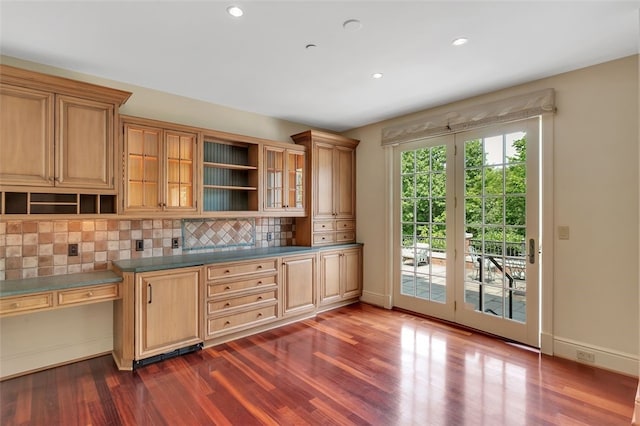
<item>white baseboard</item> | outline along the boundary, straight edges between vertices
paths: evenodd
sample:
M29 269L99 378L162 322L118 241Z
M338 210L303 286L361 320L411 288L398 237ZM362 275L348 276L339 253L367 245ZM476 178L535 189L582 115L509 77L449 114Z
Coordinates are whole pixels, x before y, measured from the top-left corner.
M553 335L549 333L542 332L540 335L540 349L543 354L549 355L553 355L554 353L553 343L554 341Z
M638 376L638 356L634 354L625 353L572 340L555 336L553 343L553 355L564 358L605 369L636 377ZM585 362L577 359L577 351L581 351L593 354L595 359L593 363L589 362Z
M363 302L373 305L389 309L391 308L391 302L390 297L382 294L365 291L364 290L360 300Z
M111 352L113 348L113 336L109 335L76 343L69 345L68 344L48 347L34 347L33 350L17 353L3 357L0 361L0 378L4 378L17 375L71 362L77 360L86 359L101 354Z

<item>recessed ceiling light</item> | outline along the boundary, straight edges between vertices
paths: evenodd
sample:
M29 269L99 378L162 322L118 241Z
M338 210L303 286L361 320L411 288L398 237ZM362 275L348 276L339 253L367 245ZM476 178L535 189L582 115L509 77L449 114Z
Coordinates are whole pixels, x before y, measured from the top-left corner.
M240 7L236 6L230 6L227 8L227 12L232 16L238 18L236 17L240 17L243 15L243 11Z
M453 40L452 43L453 46L461 46L467 43L468 43L468 39L463 37L461 37Z
M359 30L362 28L362 24L359 20L355 19L349 19L344 22L343 25L344 30L354 32Z
M383 74L378 72L372 74L372 78L377 79L381 79L383 76Z

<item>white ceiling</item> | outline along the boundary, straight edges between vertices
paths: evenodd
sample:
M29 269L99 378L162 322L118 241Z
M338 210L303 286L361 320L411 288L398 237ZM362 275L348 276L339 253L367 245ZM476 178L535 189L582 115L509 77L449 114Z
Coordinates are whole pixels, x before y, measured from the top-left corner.
M370 1L66 1L1 1L0 6L0 53L6 55L151 88L326 129L340 131L555 74L638 53L639 0L633 1ZM230 3L240 5L246 14L234 19L225 12ZM354 33L343 29L344 20L359 19L363 27ZM451 41L460 35L469 38L469 44L453 48ZM373 72L385 73L381 80L371 79ZM318 45L313 49L304 49L309 42Z

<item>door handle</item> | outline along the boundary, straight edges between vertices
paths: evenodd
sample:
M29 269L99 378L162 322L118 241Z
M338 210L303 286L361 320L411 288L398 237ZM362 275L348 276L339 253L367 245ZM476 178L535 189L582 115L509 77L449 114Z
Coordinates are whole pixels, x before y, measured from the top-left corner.
M148 285L148 292L149 296L148 300L148 304L151 304L152 302L152 286L150 282Z
M530 264L535 264L535 251L536 253L535 246L535 241L532 237L530 240L529 238L529 256L528 254Z

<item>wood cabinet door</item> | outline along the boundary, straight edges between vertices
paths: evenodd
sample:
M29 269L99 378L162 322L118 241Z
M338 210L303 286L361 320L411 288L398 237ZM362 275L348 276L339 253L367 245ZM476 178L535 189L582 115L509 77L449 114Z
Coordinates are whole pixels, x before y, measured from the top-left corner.
M283 286L283 315L285 316L314 310L315 277L314 270L315 260L315 256L308 256L306 257L283 258L282 266Z
M63 95L56 95L56 104L57 136L56 143L56 186L65 187L102 189L114 189L114 104L94 101Z
M135 317L136 327L136 360L164 353L200 342L199 297L200 268L186 268L182 270L164 271L138 274L136 281L136 313Z
M264 210L271 211L283 211L285 207L285 150L280 148L272 147L265 147L264 154L264 191L263 195L264 205Z
M345 250L342 254L342 261L343 273L342 277L343 281L343 292L342 297L344 298L359 297L362 293L361 261L362 262L360 249L354 249L352 250Z
M320 299L319 304L321 305L337 301L341 298L341 252L337 251L330 252L325 252L320 254Z
M54 97L51 93L6 85L0 85L0 182L5 185L53 186L54 167L53 144L54 109Z
M196 207L196 166L195 161L197 136L195 134L166 130L164 133L164 142L166 167L164 183L165 187L165 198L162 203L165 210L193 211Z
M334 189L335 193L334 198L334 213L337 218L355 218L355 152L352 148L335 147L335 163L334 180L335 184Z
M315 192L313 195L315 200L314 207L314 214L315 218L324 219L334 217L334 177L336 173L334 159L334 146L329 144L317 143L314 148L314 169L313 173Z
M286 189L285 208L289 211L294 211L305 212L305 196L306 162L305 153L296 151L286 150Z
M162 145L162 129L150 127L126 124L124 133L125 137L125 151L126 155L125 174L125 210L141 210L153 211L161 209L160 192L160 181Z

